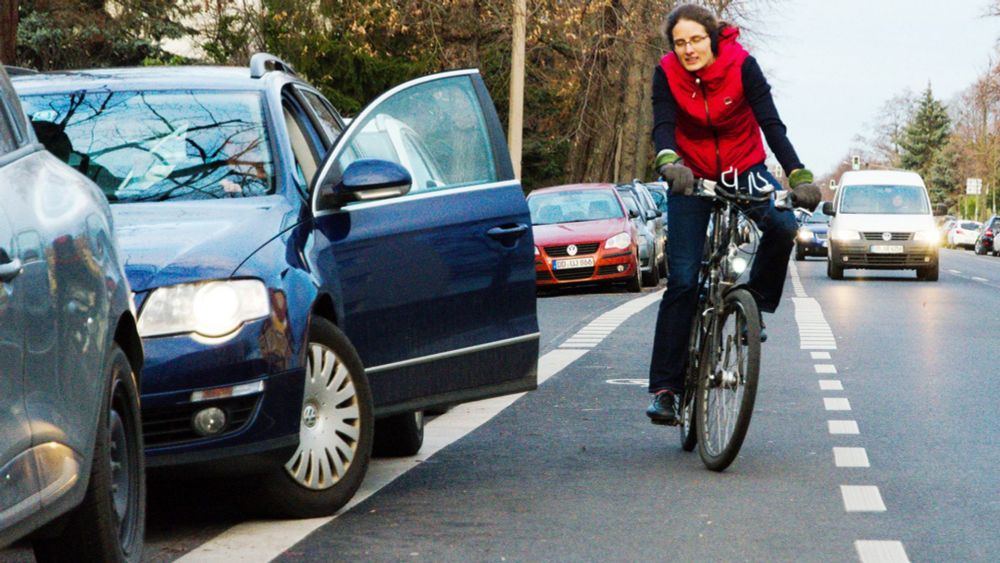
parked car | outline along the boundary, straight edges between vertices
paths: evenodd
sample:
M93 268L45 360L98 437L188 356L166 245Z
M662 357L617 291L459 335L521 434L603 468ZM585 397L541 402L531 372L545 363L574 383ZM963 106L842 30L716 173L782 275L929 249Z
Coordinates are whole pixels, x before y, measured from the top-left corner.
M113 232L111 210L96 185L50 154L37 141L4 71L0 68L0 477L0 549L30 533L38 561L139 561L143 551L145 519L145 479L138 389L143 354L130 293Z
M945 235L946 245L950 248L962 247L963 248L973 248L979 235L982 224L976 221L956 220L950 226L947 230Z
M828 228L831 217L823 212L821 208L817 208L813 213L807 214L801 219L795 242L795 260L800 261L805 260L805 256L819 256L826 257L828 242Z
M20 78L16 84L34 122L68 162L96 180L111 201L139 311L138 324L148 354L142 395L149 466L174 466L196 477L208 471L257 475L247 500L278 516L308 517L332 514L353 496L367 470L373 444L387 456L417 453L424 437L422 410L535 388L538 344L530 219L520 184L515 178L497 113L477 70L447 72L410 81L376 98L346 126L333 106L278 58L262 53L251 58L250 68L166 67L81 71ZM389 145L377 142L379 135L400 136Z
M975 253L981 255L991 254L998 255L1000 251L995 243L995 238L1000 229L1000 215L993 215L983 223L973 246Z
M852 268L875 269L916 269L918 279L936 281L939 276L938 248L940 243L940 235L933 216L943 215L946 210L942 205L934 206L933 213L927 190L920 175L914 172L897 170L846 171L842 176L833 202L824 202L822 212L833 217L829 226L828 276L833 279L843 279L843 270Z
M616 186L630 220L635 227L639 235L639 259L642 285L651 286L659 285L659 271L656 265L655 257L657 252L657 238L652 226L649 221L645 219L647 212L645 208L639 203L637 195L631 190L626 187Z
M641 290L639 259L640 235L630 216L638 216L636 211L630 214L613 184L576 184L534 190L527 197L534 233L536 282L539 288L585 283L624 282L629 291L636 292Z
M648 286L658 286L661 277L666 277L666 218L656 205L654 200L650 193L644 185L636 181L631 184L618 185L616 188L628 206L628 200L634 201L637 207L637 216L634 220L645 224L645 228L640 228L640 234L648 240L645 251L641 250L640 254L643 283Z

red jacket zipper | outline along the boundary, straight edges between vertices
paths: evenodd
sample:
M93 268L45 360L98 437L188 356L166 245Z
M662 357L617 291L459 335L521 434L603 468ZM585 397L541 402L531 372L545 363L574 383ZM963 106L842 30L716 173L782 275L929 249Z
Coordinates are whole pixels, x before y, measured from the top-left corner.
M717 163L717 178L721 177L722 171L722 166L720 148L719 137L717 129L713 126L708 105L706 91L701 79L696 77L695 80L702 92L705 111L706 115L707 123L713 134L715 146L715 151Z

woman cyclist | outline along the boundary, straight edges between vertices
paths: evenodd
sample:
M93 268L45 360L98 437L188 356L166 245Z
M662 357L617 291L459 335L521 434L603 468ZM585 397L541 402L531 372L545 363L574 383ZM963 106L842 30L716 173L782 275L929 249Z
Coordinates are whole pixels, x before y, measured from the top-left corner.
M654 114L653 136L657 151L656 168L670 186L668 213L670 236L668 285L658 313L649 376L649 390L655 397L646 412L654 424L678 424L678 398L683 391L685 366L690 329L697 302L697 280L712 202L691 195L696 177L717 181L737 182L744 189L768 183L781 190L779 182L767 171L761 132L788 177L796 205L813 210L821 199L811 172L804 167L788 139L770 93L770 88L756 60L738 43L739 29L718 20L708 9L687 3L670 12L662 31L674 49L664 56L654 73L652 98ZM778 211L771 202L745 210L763 232L747 284L761 312L773 313L779 303L797 227L793 214Z

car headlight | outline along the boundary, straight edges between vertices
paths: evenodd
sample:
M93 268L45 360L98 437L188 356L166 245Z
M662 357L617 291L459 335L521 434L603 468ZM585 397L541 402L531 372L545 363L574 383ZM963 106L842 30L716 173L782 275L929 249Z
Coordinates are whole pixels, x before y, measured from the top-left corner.
M625 249L630 248L631 240L630 234L626 232L622 232L610 238L605 241L605 249Z
M797 235L798 240L805 242L811 241L814 237L814 233L808 229L800 228Z
M914 234L914 241L919 241L931 243L936 244L940 242L940 235L937 231L933 230L927 230L925 231L919 231Z
M843 241L860 240L861 238L860 234L858 231L842 229L834 229L830 231L830 239L838 241Z
M138 330L142 337L148 337L175 334L195 333L207 337L220 337L232 333L248 321L267 316L270 312L268 293L264 284L258 280L225 280L173 285L154 289L139 313Z

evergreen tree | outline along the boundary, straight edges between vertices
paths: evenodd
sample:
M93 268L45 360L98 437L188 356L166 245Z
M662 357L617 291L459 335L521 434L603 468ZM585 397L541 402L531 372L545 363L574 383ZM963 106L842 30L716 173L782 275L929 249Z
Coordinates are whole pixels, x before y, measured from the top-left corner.
M945 107L942 103L934 98L930 85L926 89L918 101L916 109L903 134L900 144L902 150L901 163L904 168L918 172L927 183L934 202L944 202L954 187L948 173L948 159L940 155L947 144L950 136L951 123Z

